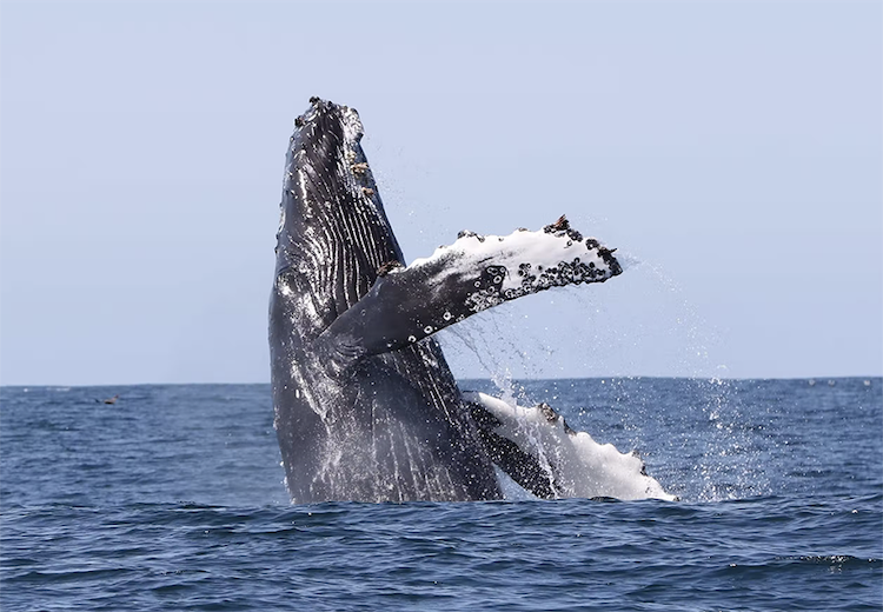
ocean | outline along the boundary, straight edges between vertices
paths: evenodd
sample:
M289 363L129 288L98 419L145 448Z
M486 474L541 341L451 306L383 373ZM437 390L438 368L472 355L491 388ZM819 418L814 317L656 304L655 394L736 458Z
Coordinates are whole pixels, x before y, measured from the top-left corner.
M591 499L538 500L511 486L506 500L491 502L371 504L346 502L291 506L284 486L268 385L159 385L104 387L2 387L0 399L0 611L301 610L307 611L392 610L596 610L639 611L883 610L883 379L875 377L806 380L590 379L512 382L505 390L525 403L545 401L566 417L568 424L624 451L637 449L651 474L680 501ZM489 380L461 381L461 388L500 393ZM100 401L118 394L115 405Z

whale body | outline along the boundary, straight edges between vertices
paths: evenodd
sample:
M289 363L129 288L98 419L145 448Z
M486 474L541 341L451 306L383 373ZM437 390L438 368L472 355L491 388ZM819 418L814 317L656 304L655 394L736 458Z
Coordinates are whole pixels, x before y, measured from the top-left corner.
M504 427L499 406L459 391L434 333L500 303L558 286L603 282L623 271L612 250L572 229L564 216L539 231L518 230L507 236L486 236L463 231L455 242L407 265L383 208L378 188L360 142L364 130L356 110L312 97L308 111L298 117L287 149L269 326L275 425L292 502L301 503L328 501L492 500L503 497L495 466L540 498L567 495L561 476L543 458L543 450L519 445L511 423Z

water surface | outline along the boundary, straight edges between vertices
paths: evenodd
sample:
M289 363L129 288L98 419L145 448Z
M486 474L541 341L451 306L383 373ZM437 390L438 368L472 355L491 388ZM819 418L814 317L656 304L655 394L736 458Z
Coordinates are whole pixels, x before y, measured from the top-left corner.
M268 385L209 385L48 388L3 387L0 391L0 580L1 610L654 610L880 610L883 606L883 382L880 378L765 381L713 381L641 378L534 381L514 386L520 400L547 401L574 427L622 450L638 449L650 473L682 501L533 500L513 489L507 502L364 504L346 502L292 507L285 492ZM466 381L461 387L498 393L488 381ZM97 402L118 393L116 405Z

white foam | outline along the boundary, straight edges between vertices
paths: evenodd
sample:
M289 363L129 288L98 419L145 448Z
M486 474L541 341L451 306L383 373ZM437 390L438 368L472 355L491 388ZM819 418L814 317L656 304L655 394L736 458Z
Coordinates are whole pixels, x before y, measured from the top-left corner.
M517 443L520 448L534 456L549 473L550 481L554 481L561 497L578 497L582 498L609 497L624 500L646 499L650 498L672 501L677 498L666 492L657 480L642 473L643 461L632 453L621 453L611 444L598 444L587 432L567 432L563 417L551 422L541 410L534 407L526 408L477 392L466 392L463 399L481 405L504 423L493 432Z

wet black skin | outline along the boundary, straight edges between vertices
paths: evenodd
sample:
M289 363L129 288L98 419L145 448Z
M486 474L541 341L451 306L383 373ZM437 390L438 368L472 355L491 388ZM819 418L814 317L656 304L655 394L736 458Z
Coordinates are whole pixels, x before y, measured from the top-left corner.
M359 355L342 370L330 366L348 344L336 341L331 355L327 344L316 339L372 288L380 273L405 262L385 214L376 187L357 139L346 135L360 132L357 116L347 108L313 98L311 108L298 119L290 144L281 206L285 217L278 236L275 280L271 294L269 334L276 427L290 494L296 504L338 499L373 501L498 499L501 495L494 470L437 342L431 337L375 355ZM390 318L391 335L405 335Z

